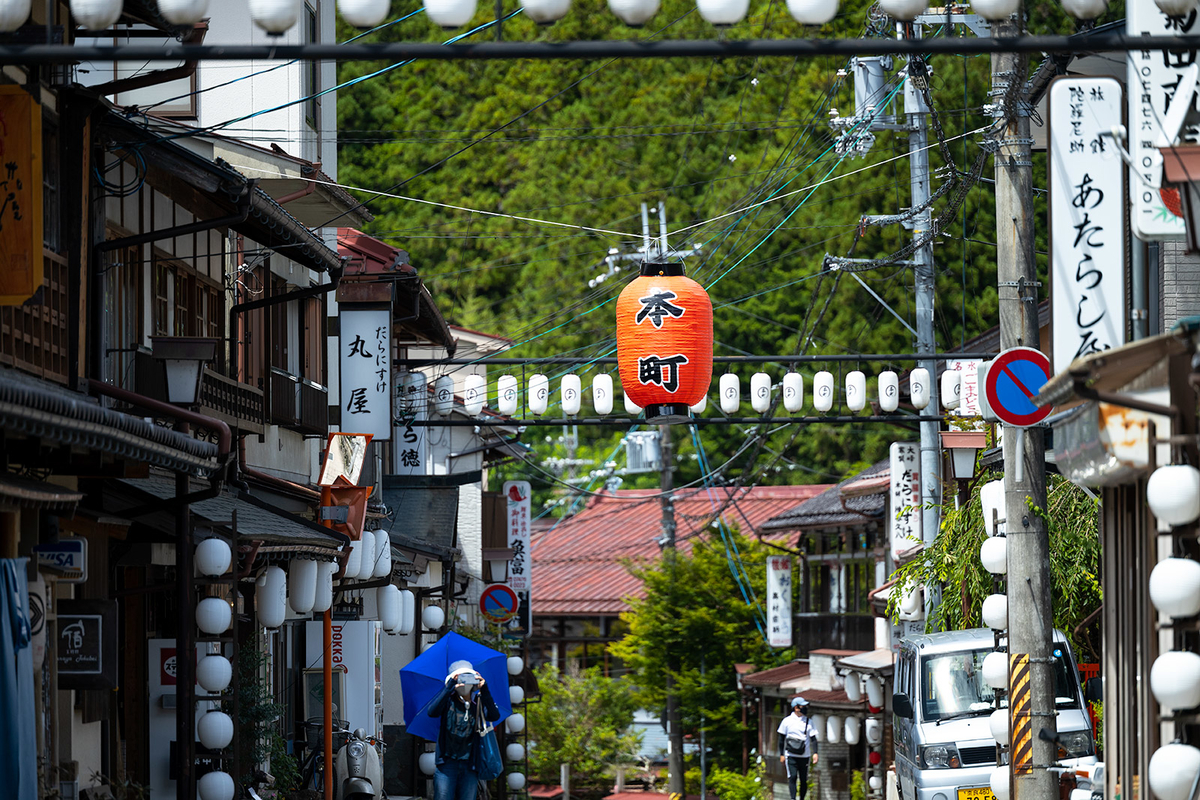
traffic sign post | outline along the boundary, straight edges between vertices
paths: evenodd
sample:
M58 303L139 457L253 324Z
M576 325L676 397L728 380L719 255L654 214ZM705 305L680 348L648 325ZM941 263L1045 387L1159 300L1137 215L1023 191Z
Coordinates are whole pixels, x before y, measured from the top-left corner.
M1017 483L1023 483L1024 476L1025 429L1043 421L1053 412L1053 406L1037 407L1032 400L1052 376L1049 359L1038 350L1026 347L1015 347L1001 352L991 363L987 370L984 391L992 413L1002 422L1014 430L1017 459L1015 463L1014 478Z
M490 621L497 624L502 624L511 620L516 617L519 609L519 600L517 594L508 586L504 584L494 584L485 589L481 595L479 603L481 613Z

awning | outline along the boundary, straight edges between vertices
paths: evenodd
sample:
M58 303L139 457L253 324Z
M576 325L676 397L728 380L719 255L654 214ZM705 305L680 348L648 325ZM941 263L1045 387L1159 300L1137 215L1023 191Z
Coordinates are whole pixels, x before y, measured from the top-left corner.
M53 383L7 368L0 367L0 428L9 436L24 435L67 446L80 446L99 451L112 457L144 462L170 470L204 477L217 468L217 445L156 425L141 418L107 409L95 399Z
M862 673L880 675L890 675L894 668L894 655L890 649L879 649L872 651L866 652L836 660L835 667Z

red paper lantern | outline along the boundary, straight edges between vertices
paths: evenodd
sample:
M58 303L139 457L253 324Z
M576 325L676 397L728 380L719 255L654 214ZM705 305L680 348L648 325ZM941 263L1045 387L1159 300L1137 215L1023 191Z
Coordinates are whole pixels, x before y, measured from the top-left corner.
M868 758L870 765L874 766L880 764L882 760L881 753L873 750L869 754Z
M684 275L682 264L648 263L643 265L641 274L622 291L616 306L619 375L626 395L645 410L646 418L660 423L690 420L689 406L696 404L707 394L711 382L713 339L711 300L701 285Z

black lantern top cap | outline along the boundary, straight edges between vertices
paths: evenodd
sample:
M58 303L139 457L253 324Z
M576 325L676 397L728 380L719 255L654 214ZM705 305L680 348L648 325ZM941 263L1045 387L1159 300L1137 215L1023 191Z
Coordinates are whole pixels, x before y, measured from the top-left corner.
M210 362L215 359L219 342L217 338L195 337L151 336L153 355L156 359L167 360L185 360L205 362Z
M683 263L678 261L670 262L657 262L650 261L642 263L641 272L641 276L653 277L658 276L684 276L684 267Z

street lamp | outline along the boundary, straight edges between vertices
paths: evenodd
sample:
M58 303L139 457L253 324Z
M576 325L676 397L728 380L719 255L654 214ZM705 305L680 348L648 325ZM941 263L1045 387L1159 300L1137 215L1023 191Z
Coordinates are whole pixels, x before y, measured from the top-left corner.
M218 342L216 338L151 336L154 358L164 364L168 402L191 407L199 402L205 364L215 359Z
M487 583L507 583L509 564L514 554L513 548L482 548L482 557L484 562L485 572L484 578Z
M977 430L952 430L940 432L943 447L951 453L952 471L958 487L958 503L964 503L967 498L967 483L974 475L978 451L986 446L986 432Z

